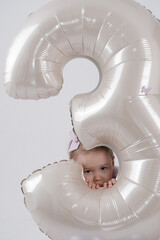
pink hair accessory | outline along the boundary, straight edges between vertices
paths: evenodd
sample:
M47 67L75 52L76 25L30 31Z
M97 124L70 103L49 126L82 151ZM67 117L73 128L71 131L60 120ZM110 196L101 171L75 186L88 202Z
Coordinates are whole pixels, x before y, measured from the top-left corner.
M143 86L141 90L141 93L145 93L146 96L150 91L151 91L152 87L145 88L147 87Z
M72 141L69 149L68 152L74 151L74 150L78 149L80 143L77 136L73 130L71 132L70 130L70 134L69 132Z

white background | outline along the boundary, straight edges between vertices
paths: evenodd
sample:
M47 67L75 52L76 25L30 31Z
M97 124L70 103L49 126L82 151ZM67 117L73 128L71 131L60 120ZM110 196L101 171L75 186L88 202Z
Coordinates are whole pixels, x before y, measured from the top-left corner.
M79 59L73 60L66 65L64 71L64 83L63 88L58 96L43 100L35 101L27 100L16 100L11 98L6 95L2 84L6 52L9 45L23 23L29 14L49 2L46 0L1 0L0 13L0 34L1 38L0 47L1 58L0 63L0 74L1 78L0 91L0 162L1 160L0 177L0 239L5 240L42 240L49 239L41 232L33 221L30 214L23 204L23 196L21 192L20 185L21 180L27 177L34 170L41 168L50 163L64 159L68 159L68 155L67 151L69 140L69 132L72 128L69 110L69 102L72 97L78 93L88 92L94 89L98 83L99 79L99 74L95 65L87 59ZM147 7L158 18L160 18L160 0L139 0L139 2Z

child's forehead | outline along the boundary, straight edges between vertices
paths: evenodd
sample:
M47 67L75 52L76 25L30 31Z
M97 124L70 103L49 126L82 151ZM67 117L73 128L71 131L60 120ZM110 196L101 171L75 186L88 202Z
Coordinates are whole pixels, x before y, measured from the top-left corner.
M103 151L90 151L83 154L83 165L86 167L100 166L105 165L110 165L111 163L111 158L109 154L107 152Z
M86 155L91 155L93 157L98 158L102 157L100 158L110 159L110 155L109 152L102 150L95 150L93 149L92 151L92 149L83 153Z

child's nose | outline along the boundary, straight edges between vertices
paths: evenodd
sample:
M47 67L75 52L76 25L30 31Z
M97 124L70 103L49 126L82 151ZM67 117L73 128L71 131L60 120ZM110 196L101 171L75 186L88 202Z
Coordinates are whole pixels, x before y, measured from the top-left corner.
M96 172L94 176L94 181L98 181L101 180L101 176L100 176L99 172Z

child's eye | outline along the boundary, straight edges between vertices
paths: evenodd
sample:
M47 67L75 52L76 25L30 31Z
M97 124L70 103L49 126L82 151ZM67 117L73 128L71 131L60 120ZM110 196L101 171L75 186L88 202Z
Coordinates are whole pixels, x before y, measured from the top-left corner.
M107 169L107 167L102 167L101 170L103 170L103 171Z
M91 170L86 170L83 172L87 173L91 173Z

